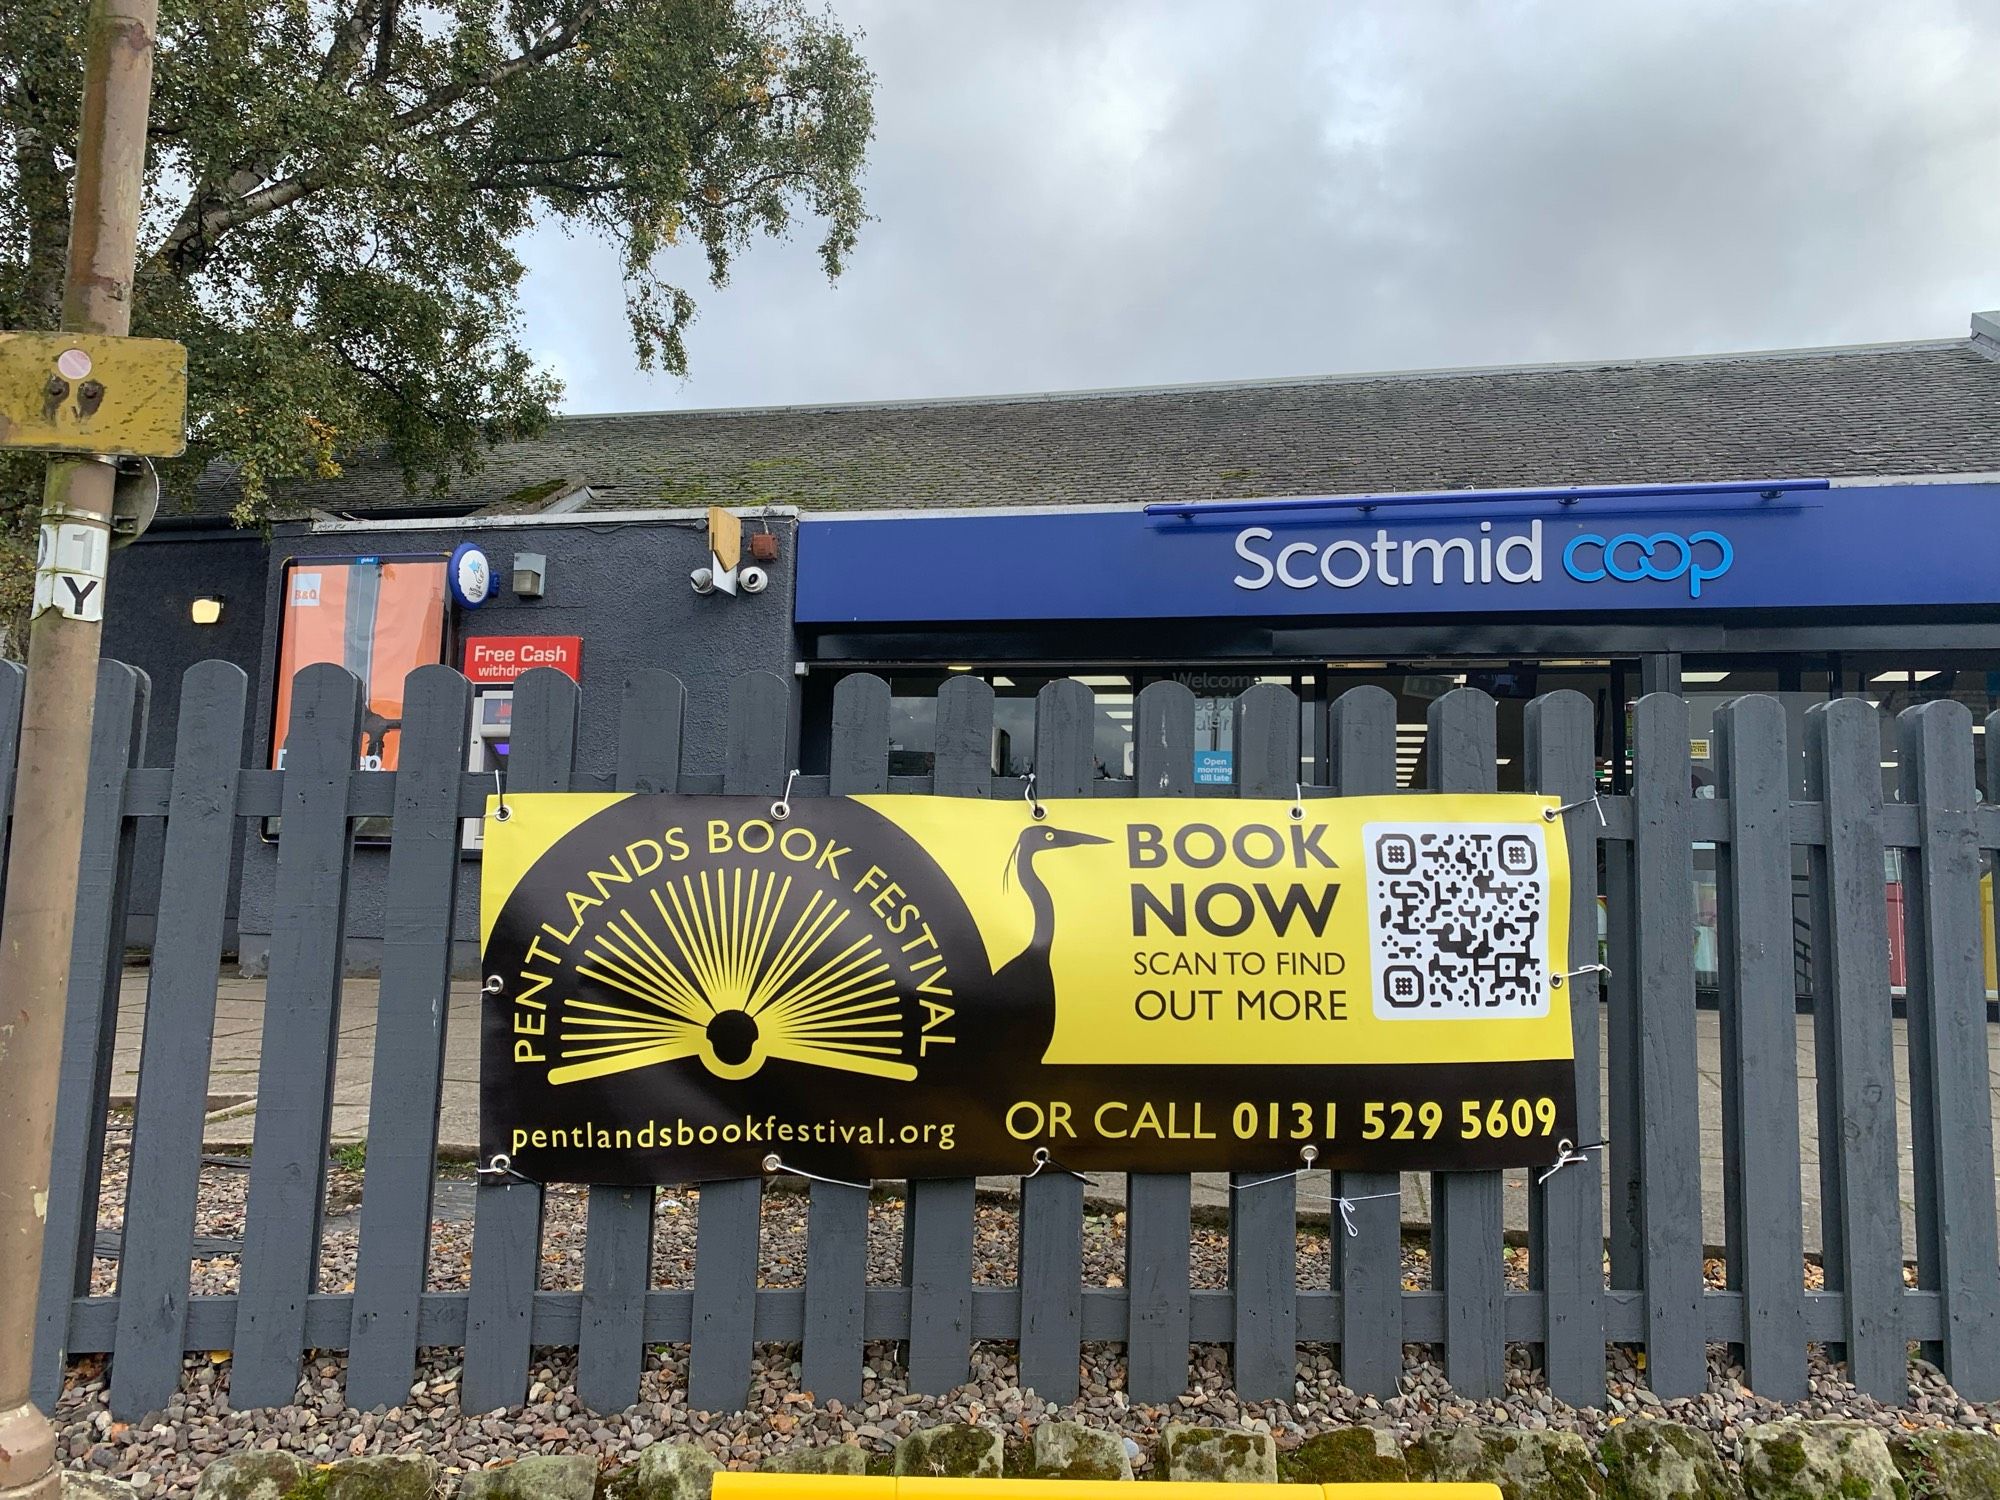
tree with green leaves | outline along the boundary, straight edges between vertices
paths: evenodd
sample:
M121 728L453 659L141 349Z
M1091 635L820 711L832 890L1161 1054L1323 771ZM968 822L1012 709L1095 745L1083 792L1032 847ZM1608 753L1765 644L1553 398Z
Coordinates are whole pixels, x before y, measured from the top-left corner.
M518 342L516 238L541 219L621 246L629 323L639 363L683 373L694 298L661 270L670 246L699 243L715 286L755 235L784 235L797 217L815 221L824 270L837 277L865 218L859 179L872 130L872 78L850 33L793 0L163 0L133 333L182 340L190 351L190 450L166 475L183 492L206 464L228 464L240 484L239 523L257 524L276 486L338 474L342 456L364 447L385 449L413 484L444 488L492 442L533 434L547 422L560 387ZM0 328L53 328L59 316L87 0L0 4ZM18 604L39 496L38 466L10 458L0 476L0 614Z

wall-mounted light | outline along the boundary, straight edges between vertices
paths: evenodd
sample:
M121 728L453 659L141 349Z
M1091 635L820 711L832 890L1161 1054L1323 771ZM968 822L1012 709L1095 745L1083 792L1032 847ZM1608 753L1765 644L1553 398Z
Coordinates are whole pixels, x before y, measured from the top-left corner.
M543 597L545 590L546 568L546 558L544 554L528 553L516 553L513 560L512 579L513 591L517 598L534 599Z
M193 623L200 626L212 626L218 624L223 613L224 601L220 596L202 596L191 600L190 616Z

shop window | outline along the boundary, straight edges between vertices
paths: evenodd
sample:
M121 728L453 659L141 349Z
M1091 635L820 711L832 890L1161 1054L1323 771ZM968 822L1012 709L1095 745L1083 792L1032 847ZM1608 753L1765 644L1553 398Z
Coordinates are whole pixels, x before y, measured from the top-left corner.
M926 775L933 771L935 762L936 694L942 683L942 679L920 680L897 678L892 681L890 724L889 771L891 775Z

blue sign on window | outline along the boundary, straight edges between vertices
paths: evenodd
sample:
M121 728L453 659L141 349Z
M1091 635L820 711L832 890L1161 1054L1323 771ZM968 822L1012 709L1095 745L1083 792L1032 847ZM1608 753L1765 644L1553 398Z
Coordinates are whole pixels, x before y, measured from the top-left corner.
M1233 779L1233 752L1226 750L1196 750L1194 754L1194 780L1197 785L1229 785Z

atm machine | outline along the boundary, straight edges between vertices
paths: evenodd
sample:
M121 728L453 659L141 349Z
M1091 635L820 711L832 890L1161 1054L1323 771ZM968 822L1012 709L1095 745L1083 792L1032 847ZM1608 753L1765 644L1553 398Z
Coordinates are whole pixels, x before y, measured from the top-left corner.
M511 739L512 687L481 687L475 690L468 770L491 779L497 772L504 781L507 770ZM471 852L483 848L484 820L476 818L466 821L461 847Z

